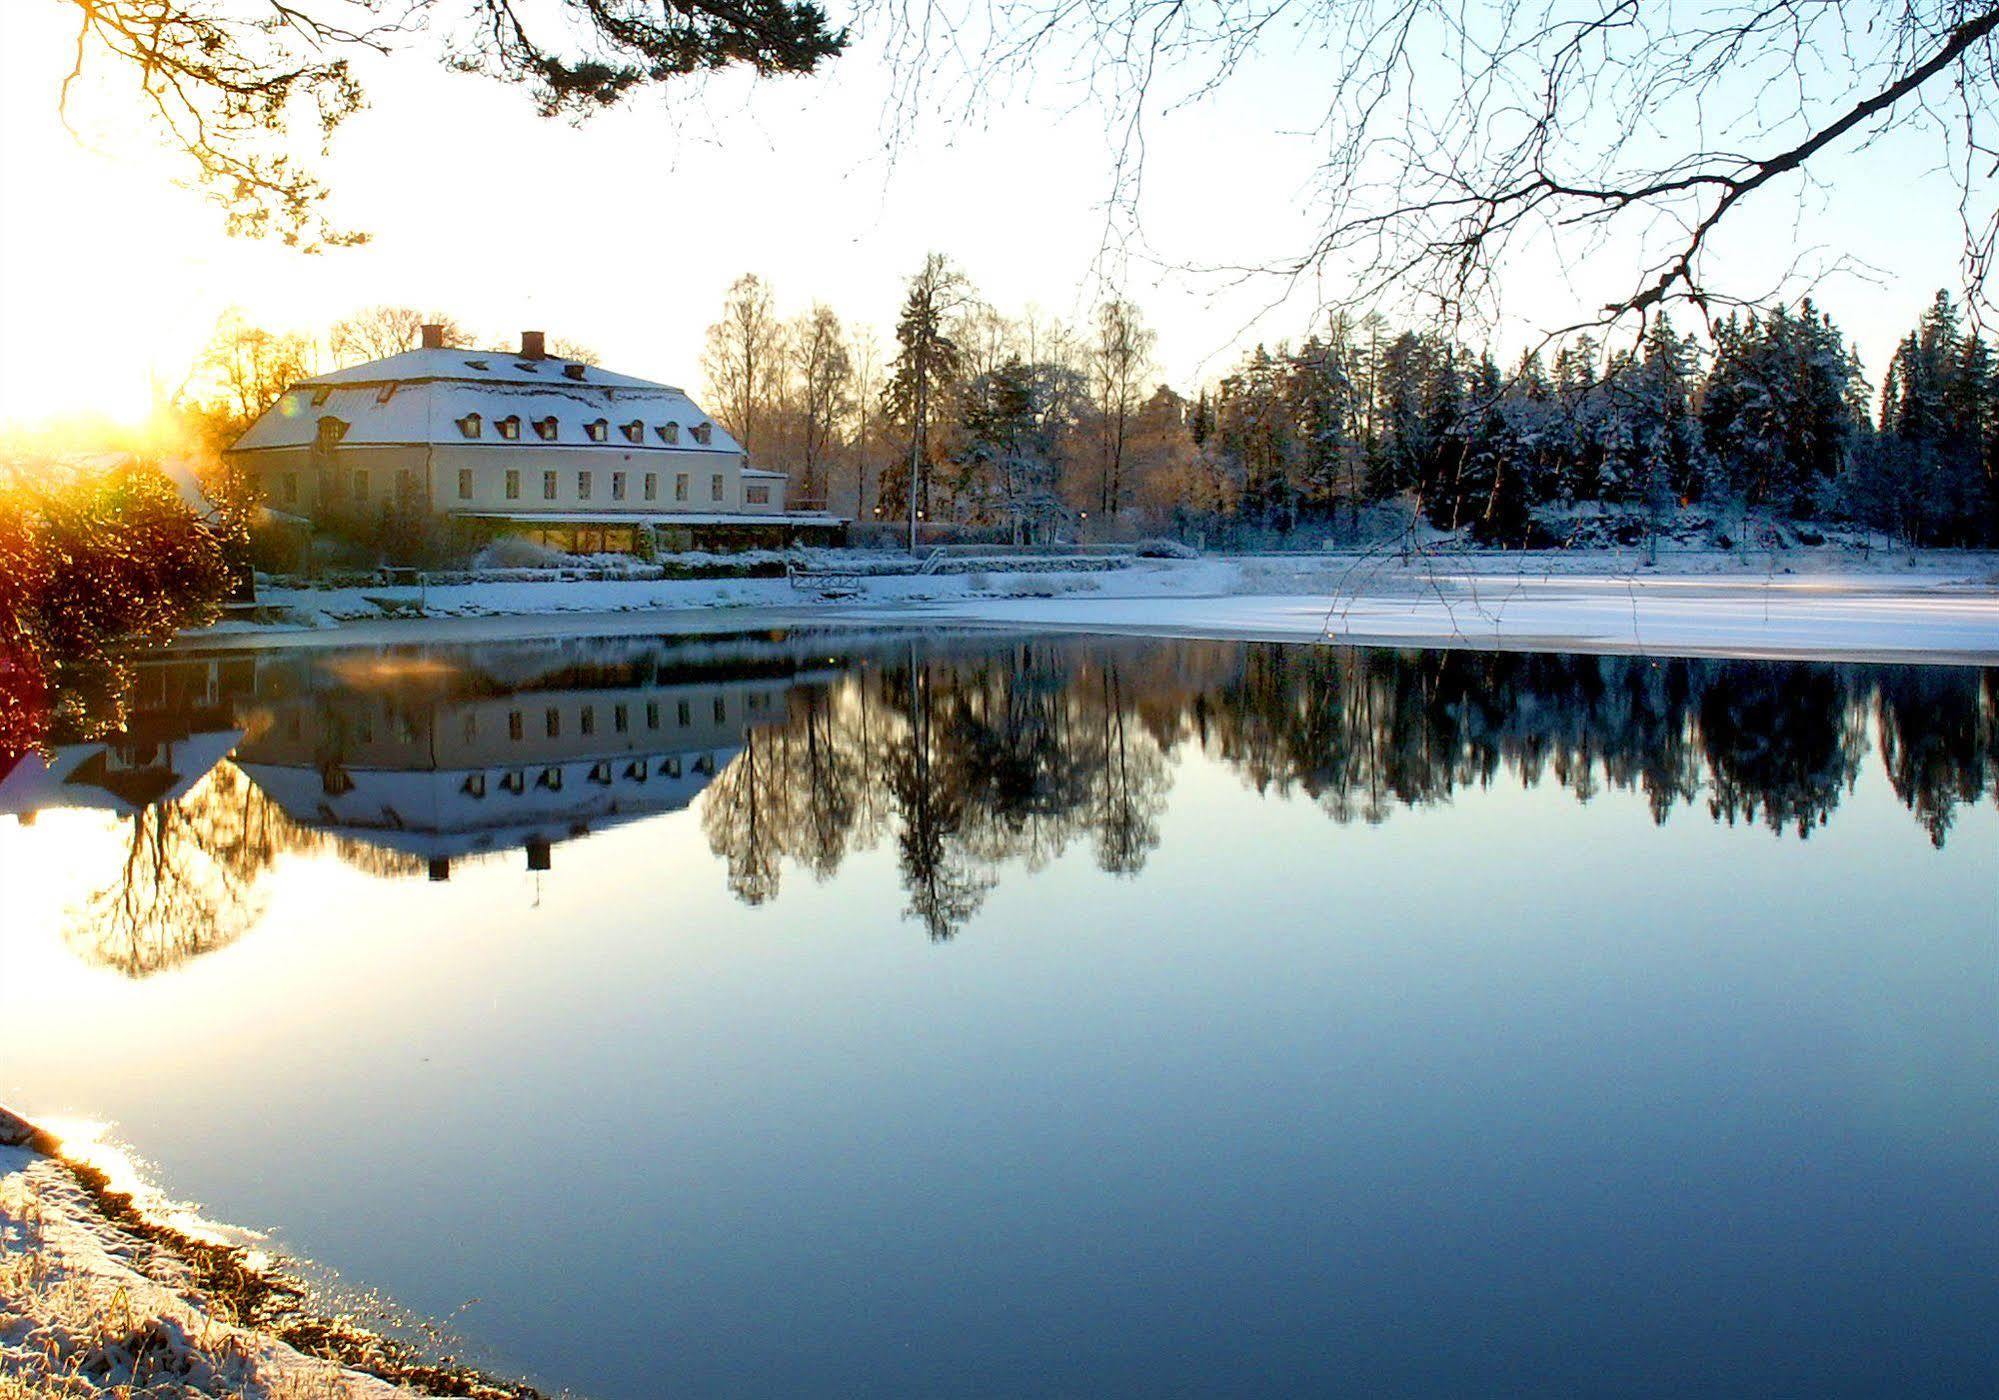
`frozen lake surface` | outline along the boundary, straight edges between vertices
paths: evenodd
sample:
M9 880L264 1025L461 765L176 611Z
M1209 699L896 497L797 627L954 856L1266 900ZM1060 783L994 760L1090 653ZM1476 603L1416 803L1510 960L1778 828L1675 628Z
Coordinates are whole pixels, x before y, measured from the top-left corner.
M103 1121L168 1190L454 1329L482 1363L578 1394L1553 1392L1993 1393L1999 1360L1999 672L1977 668L1371 649L1120 637L1013 637L993 632L862 641L808 633L207 651L142 666L126 745L73 744L0 773L0 1099L38 1116Z

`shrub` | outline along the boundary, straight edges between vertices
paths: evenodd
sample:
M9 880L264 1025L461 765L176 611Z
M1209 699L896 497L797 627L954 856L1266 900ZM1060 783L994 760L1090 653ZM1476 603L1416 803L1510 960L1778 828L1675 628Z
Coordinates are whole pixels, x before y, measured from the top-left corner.
M572 561L570 556L527 537L519 535L503 535L486 545L472 560L476 568L541 568L558 567Z
M0 473L0 749L21 749L43 741L58 716L69 715L72 727L87 733L116 725L122 666L117 653L126 643L163 643L181 628L212 621L230 587L229 549L240 547L227 528L199 521L160 473L137 464L109 472L63 472L57 464L28 462L24 470Z

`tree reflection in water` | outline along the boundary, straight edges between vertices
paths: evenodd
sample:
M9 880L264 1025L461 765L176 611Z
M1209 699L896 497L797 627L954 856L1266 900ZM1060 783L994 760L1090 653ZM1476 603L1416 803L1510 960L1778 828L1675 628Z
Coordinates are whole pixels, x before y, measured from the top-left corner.
M260 882L281 854L325 851L372 875L391 877L422 873L423 863L396 852L315 831L291 819L234 765L223 761L181 798L153 805L126 817L121 866L71 913L63 931L67 945L86 961L135 979L153 975L233 944L261 920L267 898Z
M625 780L690 775L673 802L699 801L702 833L745 904L774 901L788 867L825 881L851 853L892 841L910 916L938 940L965 926L1011 864L1033 872L1085 841L1102 871L1135 878L1158 847L1176 760L1187 749L1233 770L1257 793L1308 798L1336 823L1373 822L1502 781L1533 787L1550 779L1584 803L1605 789L1642 794L1654 822L1703 805L1713 820L1810 837L1853 789L1872 746L1893 791L1940 848L1965 804L1999 799L1999 672L1963 669L1439 651L1411 652L1189 641L929 638L858 648L830 670L818 643L768 636L701 659L659 642L568 643L504 653L424 649L421 665L259 663L228 702L251 735L237 755L258 781L226 762L183 796L132 816L123 861L76 913L66 935L80 955L132 977L159 971L234 941L262 915L262 878L281 853L325 850L376 875L447 877L450 858L584 837L601 826L672 809L666 798L619 798ZM400 783L414 775L432 785L392 790L433 803L423 847L403 810L384 809L395 830L371 830L333 811L351 783ZM716 757L695 776L638 728L663 711L706 716L717 722L698 742ZM498 844L451 823L475 786L483 821L504 801L544 800L545 835L509 815ZM514 720L510 738L490 738L492 718L517 705L533 717L595 705L594 733ZM508 774L566 762L569 784L507 786ZM464 759L438 757L461 730Z
M836 686L795 689L782 724L758 731L742 761L707 794L703 824L737 891L754 903L774 898L787 861L828 877L846 850L869 847L892 828L912 914L936 937L947 937L972 916L1009 861L1033 872L1087 836L1104 871L1136 875L1157 845L1175 754L1187 745L1233 768L1258 793L1308 796L1336 822L1373 822L1508 778L1530 788L1549 778L1586 803L1604 788L1643 793L1655 824L1702 800L1714 820L1809 836L1852 790L1875 729L1890 786L1940 847L1961 804L1999 797L1999 672L1779 662L1327 649L1289 645L1035 641L970 656L910 651L862 665Z

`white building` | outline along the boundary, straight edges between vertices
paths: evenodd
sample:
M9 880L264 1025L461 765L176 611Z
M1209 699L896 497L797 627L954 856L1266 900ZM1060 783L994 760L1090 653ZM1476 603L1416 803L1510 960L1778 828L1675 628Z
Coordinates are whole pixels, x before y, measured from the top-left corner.
M750 468L739 444L680 389L545 355L542 332L523 332L519 354L446 348L440 327L424 327L423 347L299 382L291 387L227 452L250 471L273 509L318 520L380 510L383 504L402 501L577 550L630 549L639 525L653 526L664 547L767 545L836 538L846 523L823 512L786 511L784 474Z

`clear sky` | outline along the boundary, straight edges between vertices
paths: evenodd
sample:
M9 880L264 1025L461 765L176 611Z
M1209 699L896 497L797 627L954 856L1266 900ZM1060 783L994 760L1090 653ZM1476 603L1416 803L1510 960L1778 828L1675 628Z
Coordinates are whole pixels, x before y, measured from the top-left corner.
M730 281L747 270L764 275L789 313L817 298L887 336L903 278L933 248L950 254L999 308L1081 320L1098 295L1111 143L1101 113L1052 81L1021 86L967 124L928 120L905 142L884 137L888 76L872 39L812 78L763 82L726 77L673 104L650 98L579 127L536 118L523 91L445 71L420 52L361 66L373 105L341 130L326 166L338 219L375 235L367 247L312 256L226 238L213 208L170 181L180 173L121 99L91 93L81 109L89 145L63 130L55 103L74 37L66 6L10 0L0 15L0 423L91 411L136 418L157 383L171 391L227 306L276 329L318 329L358 306L381 301L441 310L493 335L534 327L593 346L607 365L700 390L700 343ZM1216 97L1155 119L1148 127L1143 212L1152 257L1132 263L1125 284L1158 332L1161 376L1190 389L1255 339L1297 338L1312 322L1320 293L1172 269L1273 259L1306 240L1316 98L1323 91L1325 54L1279 41ZM1759 287L1802 246L1837 248L1881 270L1876 280L1840 277L1820 297L1858 343L1873 375L1935 288L1959 284L1955 192L1910 142L1894 141L1840 163L1828 194L1778 191L1745 211L1720 266L1743 287ZM1611 251L1577 274L1525 261L1509 279L1503 341L1561 321L1596 292L1573 281L1630 274Z

